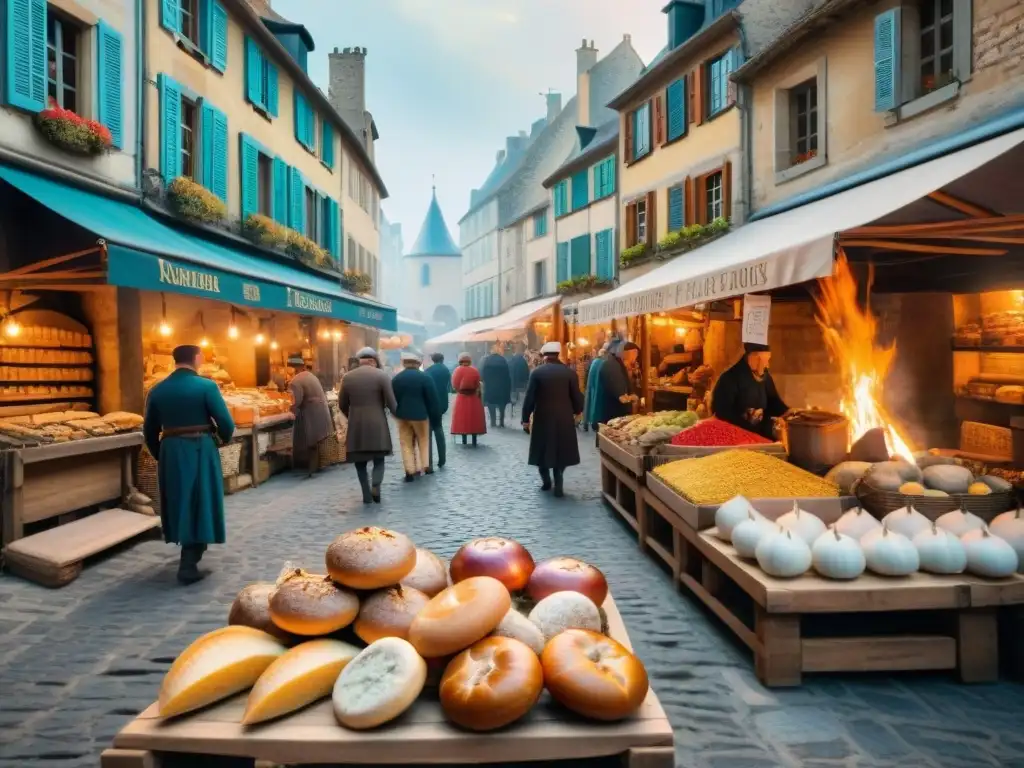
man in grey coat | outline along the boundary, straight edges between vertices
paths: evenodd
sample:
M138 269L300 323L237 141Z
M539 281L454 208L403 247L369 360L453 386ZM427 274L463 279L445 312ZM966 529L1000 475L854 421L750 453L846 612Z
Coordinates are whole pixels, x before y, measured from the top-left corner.
M346 375L343 380L339 400L339 408L348 420L346 444L348 459L355 463L364 503L380 503L380 487L383 481L385 457L392 454L392 441L385 409L394 414L397 408L390 377L378 367L378 354L374 349L367 347L358 352L359 367ZM372 476L368 475L367 466L372 461Z
M291 358L288 362L289 366L298 371L288 386L294 402L292 412L295 417L292 442L293 458L297 466L305 466L308 477L312 477L319 469L320 444L334 432L329 408L322 384L302 358Z

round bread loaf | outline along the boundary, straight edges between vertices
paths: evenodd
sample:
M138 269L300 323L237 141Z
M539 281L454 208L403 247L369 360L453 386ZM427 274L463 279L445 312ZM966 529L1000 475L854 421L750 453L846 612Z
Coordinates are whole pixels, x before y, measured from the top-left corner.
M275 660L257 680L249 695L245 712L241 721L243 725L249 725L277 718L295 711L331 694L335 683L342 670L361 650L347 643L331 639L319 639L300 644Z
M373 593L362 602L353 628L357 636L368 644L385 637L394 637L407 638L409 627L416 615L429 603L430 599L427 595L413 588L400 586L390 588Z
M158 698L159 716L165 718L172 717L196 710L250 688L273 661L285 653L286 649L277 639L262 631L245 626L230 626L215 630L200 637L187 647L176 659L163 679Z
M446 589L450 584L447 565L443 559L428 550L421 548L416 548L416 563L412 570L401 581L401 585L411 587L431 597Z
M449 587L436 596L417 614L409 628L408 639L424 658L442 657L456 653L468 647L494 630L511 607L511 598L509 592L501 582L491 577L473 577Z
M356 617L359 607L359 600L353 593L339 587L327 576L311 574L298 570L290 575L282 578L269 603L271 619L281 629L299 636L318 636L332 633L349 625Z
M570 629L561 633L548 642L541 656L545 684L554 699L576 713L596 720L609 721L620 720L634 713L642 705L648 690L648 678L644 665L628 650L612 638L588 630Z
M273 623L270 614L269 604L270 598L277 588L275 584L269 583L255 583L245 587L238 593L229 611L228 624L251 627L268 633L289 645L295 641L295 637Z
M515 639L527 645L538 655L543 651L545 640L543 633L531 620L519 612L513 607L508 611L492 634L496 636Z
M562 591L550 595L537 603L530 613L528 618L541 630L546 642L550 641L554 636L565 630L574 628L600 632L602 625L600 612L592 600L580 593L572 591Z
M329 545L326 555L326 565L330 577L339 584L358 590L374 590L398 584L415 567L416 553L413 543L403 534L378 527L364 527L340 535Z
M423 689L427 671L426 662L407 641L400 638L390 637L374 642L361 652L343 669L334 686L332 697L334 712L339 723L349 728L361 730L376 727L397 717L410 707Z
M536 653L520 641L509 638L492 636L479 641L453 659L444 673L439 690L440 703L447 718L457 725L473 731L490 731L512 723L527 713L538 700L544 685L542 666Z

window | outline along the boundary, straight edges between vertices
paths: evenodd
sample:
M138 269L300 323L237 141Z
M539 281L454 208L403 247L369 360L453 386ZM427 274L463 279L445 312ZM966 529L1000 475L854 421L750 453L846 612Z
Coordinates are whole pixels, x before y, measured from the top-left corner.
M554 214L556 218L566 215L569 211L569 180L564 180L557 183L554 188L553 202L554 208Z
M198 46L200 40L199 29L199 0L179 0L180 10L180 24L179 31L181 35L194 45Z
M954 19L953 0L923 0L920 5L920 91L923 95L951 82L953 78L953 67L954 47L953 24Z
M274 187L273 170L273 162L271 158L265 154L259 152L258 156L259 176L258 187L259 213L269 217L273 215L273 191Z
M705 67L707 96L707 117L711 117L722 111L731 104L729 76L734 69L734 51L731 49L720 56L708 62Z
M304 189L305 205L305 233L307 237L315 242L320 242L320 236L318 214L317 195L315 191L308 187Z
M650 120L651 106L649 102L636 109L631 115L632 131L632 158L635 162L650 153L651 147L651 124Z
M535 213L533 217L533 234L534 238L544 237L547 233L547 217L546 210Z
M647 206L645 200L639 200L634 204L635 208L636 232L636 243L642 243L647 241Z
M536 297L542 296L546 291L546 262L542 261L534 262L533 273L534 290L532 294Z
M422 264L420 272L420 284L422 287L426 287L430 286L431 282L430 265L428 264Z
M724 205L723 173L719 171L708 175L704 179L704 204L705 222L709 223L718 218L725 216Z
M199 134L197 117L198 111L196 103L184 96L181 100L181 175L196 180L197 165L196 160L197 138Z
M794 72L792 77L775 91L775 119L774 134L778 138L775 150L775 183L779 184L824 166L827 162L826 131L827 124L826 59L821 59Z
M278 69L253 39L246 37L246 97L258 110L270 117L278 117Z
M609 157L593 166L594 188L594 199L595 201L614 194L615 188L615 157Z
M356 262L357 250L355 241L352 237L348 237L347 242L347 268L351 270L356 269Z
M589 170L583 170L573 175L571 182L572 186L572 211L576 211L586 207L589 202Z
M793 88L789 93L791 114L790 121L791 139L790 143L793 151L792 165L797 165L816 156L818 144L818 106L817 83L815 79Z
M48 95L50 100L63 108L74 112L78 112L78 54L79 28L52 12L47 12L47 59Z

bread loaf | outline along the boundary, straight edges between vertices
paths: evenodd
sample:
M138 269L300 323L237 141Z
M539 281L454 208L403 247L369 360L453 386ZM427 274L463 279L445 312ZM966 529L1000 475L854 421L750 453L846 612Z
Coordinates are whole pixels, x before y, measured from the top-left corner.
M446 563L434 553L419 547L416 551L416 562L414 568L401 580L401 584L419 590L431 598L449 586L450 582Z
M412 705L423 689L427 670L425 661L407 641L393 636L374 642L360 653L342 670L333 689L332 698L335 715L341 725L354 729L366 729L376 727L397 717Z
M338 536L327 549L326 564L330 577L339 584L358 590L374 590L398 584L414 568L416 561L416 551L411 541L404 534L377 527L364 527Z
M410 587L394 587L375 592L363 600L354 624L354 631L359 638L368 644L384 637L400 637L407 640L409 628L416 615L429 603L430 599L426 594Z
M501 582L491 577L472 577L448 588L437 595L417 614L409 628L409 641L425 659L450 655L465 649L494 630L511 607L511 598L509 592Z
M348 626L356 617L359 607L358 597L336 585L327 576L311 574L296 569L292 574L283 578L279 583L269 602L270 617L275 624L286 631L301 636L315 636L329 634Z

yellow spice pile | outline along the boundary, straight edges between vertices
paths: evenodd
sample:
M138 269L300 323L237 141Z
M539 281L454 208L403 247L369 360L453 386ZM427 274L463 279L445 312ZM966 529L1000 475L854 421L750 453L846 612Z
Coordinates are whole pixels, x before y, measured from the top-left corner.
M655 475L694 504L720 504L740 494L749 499L803 497L835 497L840 494L837 486L787 462L762 452L742 450L729 450L699 458L685 459L659 466L654 471Z

